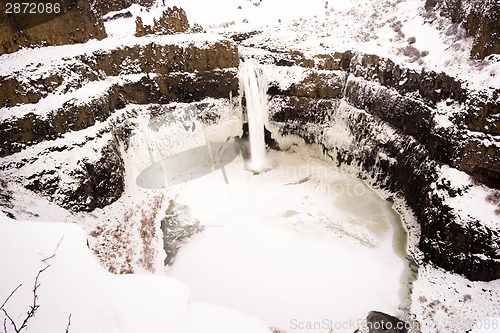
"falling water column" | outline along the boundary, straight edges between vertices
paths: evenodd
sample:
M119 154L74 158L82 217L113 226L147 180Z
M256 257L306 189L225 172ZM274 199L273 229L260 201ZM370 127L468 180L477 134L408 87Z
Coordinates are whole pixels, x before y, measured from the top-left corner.
M266 166L266 156L264 130L264 120L268 113L267 98L267 84L263 75L259 68L253 61L247 59L240 62L239 73L240 88L245 93L248 118L249 134L251 161L249 168L255 171L262 171Z

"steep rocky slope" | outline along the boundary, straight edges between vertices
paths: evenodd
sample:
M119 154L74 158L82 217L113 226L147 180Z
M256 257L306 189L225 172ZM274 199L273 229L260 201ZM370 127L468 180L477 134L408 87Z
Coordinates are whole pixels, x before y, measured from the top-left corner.
M55 13L51 6L56 2L50 2L50 10L41 5L46 3L41 1L34 13L28 13L24 13L25 7L21 8L22 13L16 14L12 8L9 14L6 7L7 2L2 1L0 4L0 54L15 52L23 47L58 45L77 43L83 43L91 39L103 39L106 35L102 19L99 12L94 8L88 0L62 0L57 2L60 7L59 12ZM29 7L27 12L31 11L33 8Z
M137 44L108 48L104 44L95 51L79 53L71 59L65 59L63 54L57 56L35 75L30 75L27 80L19 76L11 76L3 87L3 104L12 106L2 114L2 156L12 158L3 158L2 165L3 179L15 178L26 187L51 198L64 207L76 210L91 210L102 207L119 198L123 190L123 180L124 168L119 149L119 142L127 140L127 129L123 122L134 114L120 111L128 104L167 103L173 101L192 102L208 97L227 97L231 93L237 94L237 82L235 68L238 63L236 46L227 40L216 37L191 38L187 35L160 38L156 37L138 39ZM54 154L55 169L47 170L32 166L42 162L45 154ZM38 84L50 77L52 85L48 87Z
M104 15L110 12L117 11L127 8L133 4L137 4L145 7L149 7L153 5L155 1L153 0L93 0L93 5Z
M450 18L454 23L458 23L462 25L470 35L474 37L474 41L471 53L472 57L484 58L490 54L500 54L500 6L498 2L493 0L482 1L472 0L474 1L454 0L427 0L425 5L427 9L432 9L444 16Z
M415 214L421 226L420 248L427 259L444 268L463 274L473 280L489 280L500 278L500 255L498 246L500 239L498 220L499 141L497 116L499 105L497 97L485 98L478 92L463 88L460 82L442 73L418 72L402 68L391 61L377 56L350 52L317 55L309 58L298 52L285 53L259 52L248 49L246 53L267 64L264 70L273 79L270 85L272 124L278 133L299 135L309 143L319 143L336 164L375 185L402 195ZM485 204L494 215L476 214L474 206L464 207L453 204L454 198L467 198L477 187L484 191L475 204L481 207ZM465 181L454 179L452 172ZM290 79L290 72L295 73L295 79ZM282 64L301 66L288 68Z

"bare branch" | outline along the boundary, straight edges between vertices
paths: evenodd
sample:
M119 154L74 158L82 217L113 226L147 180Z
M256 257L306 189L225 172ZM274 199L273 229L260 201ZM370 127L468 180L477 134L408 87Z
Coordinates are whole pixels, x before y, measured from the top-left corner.
M42 259L42 262L44 262L51 259L51 258L55 257L56 253L55 253L50 256L44 259Z
M22 329L26 327L27 325L28 320L34 316L36 312L39 307L39 304L37 304L37 300L38 298L37 294L37 290L40 285L39 283L38 285L38 280L40 276L40 274L46 270L51 265L47 265L47 266L39 271L35 279L34 287L33 292L33 306L31 306L29 312L28 310L27 315L18 331L16 329L16 333L19 333Z
M16 333L20 331L18 330L16 325L12 318L9 316L5 309L2 309L2 310L4 313L6 317L7 318L8 318Z
M0 306L0 310L3 309L3 308L8 301L13 295L22 285L23 284L19 284L11 293L6 299L2 305Z
M72 317L71 313L68 318L68 325L67 323L66 333L69 333L69 328L71 324L71 315Z
M51 265L47 265L47 266L39 271L35 279L33 291L33 304L30 308L20 327L18 328L15 322L9 315L3 307L7 302L12 295L22 286L20 285L11 293L4 303L0 309L2 310L5 315L7 319L9 319L10 323L14 329L15 332L18 333L22 331L23 329L27 327L28 320L33 317L34 317L36 312L40 305L37 302L38 297L37 292L38 287L41 285L37 282L42 272L44 272ZM7 333L6 326L6 318L4 321L4 327L5 333Z
M56 246L56 248L54 250L52 255L44 259L42 259L42 262L44 262L52 258L56 255L58 249L64 238L64 235L63 235Z

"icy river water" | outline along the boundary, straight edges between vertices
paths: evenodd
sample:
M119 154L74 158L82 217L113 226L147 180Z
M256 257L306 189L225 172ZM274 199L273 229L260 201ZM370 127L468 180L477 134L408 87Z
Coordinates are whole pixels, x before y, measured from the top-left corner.
M351 323L363 320L369 311L382 311L394 315L402 313L409 303L411 281L414 277L406 257L406 237L399 216L391 207L390 203L382 199L362 182L343 173L319 159L311 157L311 152L304 147L295 151L269 153L268 157L273 165L272 169L258 174L247 171L241 155L232 156L222 164L216 164L213 173L210 166L191 168L183 164L184 173L165 180L171 183L170 190L176 201L188 206L192 213L206 228L181 247L168 274L186 283L191 287L193 299L242 311L259 317L268 325L289 332L327 332L332 327L336 333ZM144 186L158 184L162 167L179 163L167 160L145 171L137 180ZM215 146L216 150L227 156L227 147ZM319 323L315 330L300 328ZM192 156L202 156L196 151L191 151ZM353 332L350 325L346 332Z

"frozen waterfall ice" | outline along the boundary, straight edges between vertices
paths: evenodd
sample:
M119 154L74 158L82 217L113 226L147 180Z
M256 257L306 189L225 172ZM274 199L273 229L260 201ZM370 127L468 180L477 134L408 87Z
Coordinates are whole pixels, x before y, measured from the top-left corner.
M250 148L251 160L248 168L254 171L261 171L267 167L266 158L265 142L264 129L265 117L267 117L268 108L267 103L267 83L263 74L255 62L247 59L240 62L239 71L240 91L245 94L248 119Z

